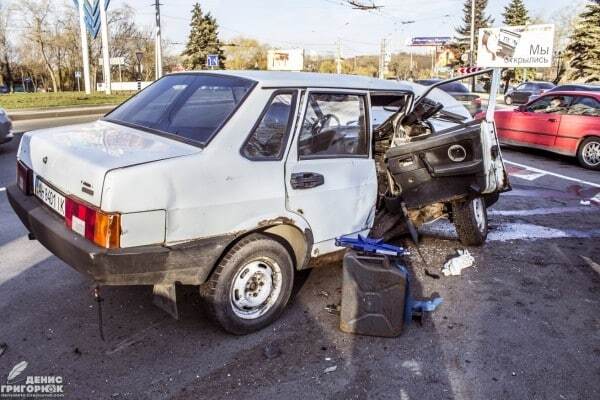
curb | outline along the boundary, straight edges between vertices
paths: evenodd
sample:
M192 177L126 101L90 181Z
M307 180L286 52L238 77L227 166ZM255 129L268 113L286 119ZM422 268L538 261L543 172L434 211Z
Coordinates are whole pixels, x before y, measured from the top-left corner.
M76 108L41 110L20 110L8 111L8 116L13 122L16 121L31 120L36 119L51 118L72 117L77 116L98 115L105 114L114 109L117 105L105 105L107 106L84 107Z

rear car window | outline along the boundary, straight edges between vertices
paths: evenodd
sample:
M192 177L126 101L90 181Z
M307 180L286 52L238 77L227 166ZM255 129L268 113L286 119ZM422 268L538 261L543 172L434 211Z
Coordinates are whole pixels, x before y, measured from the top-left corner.
M165 133L196 142L203 145L207 144L225 122L235 111L254 85L253 81L235 77L201 74L178 74L165 76L120 106L105 117L108 121L130 125L159 133Z
M283 155L287 136L291 123L291 117L293 109L294 97L294 93L281 93L274 96L268 105L257 125L251 133L245 143L242 149L242 154L247 158L253 160L279 160Z
M573 115L580 115L593 116L600 117L600 102L594 98L588 97L577 97L572 106L568 109L568 114Z

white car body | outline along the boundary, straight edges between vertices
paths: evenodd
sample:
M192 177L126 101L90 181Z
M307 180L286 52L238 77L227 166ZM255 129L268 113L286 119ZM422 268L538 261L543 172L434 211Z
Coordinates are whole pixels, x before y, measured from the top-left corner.
M102 284L201 284L207 279L217 259L237 238L255 231L268 232L284 239L290 245L297 270L308 267L311 259L340 250L335 244L335 238L344 235L368 234L373 225L378 195L377 172L371 144L367 156L302 159L298 154L298 137L308 102L299 100L293 112L292 124L282 157L278 160L256 161L246 158L240 151L257 120L274 95L283 89L304 100L313 92L324 93L355 94L364 98L368 107L368 139L370 144L373 127L392 113L370 107L371 95L381 92L405 93L415 99L427 89L416 84L354 76L285 72L243 71L219 71L212 74L242 78L253 82L254 87L206 146L197 146L130 126L103 120L91 123L29 132L23 135L17 157L22 164L66 197L72 197L105 213L117 213L121 216L119 249L105 250L87 246L83 251L94 253L77 268ZM92 271L104 257L141 252L147 248L165 258L170 265L163 271L133 271L135 276L115 271L109 261L110 276ZM24 222L40 241L68 263L76 264L81 262L49 239L43 240L45 228L35 232L43 213L53 213L45 207L39 208L32 198L19 199L13 190L8 192L11 203ZM180 248L185 257L189 256L188 246L200 241L223 237L228 239L215 245L215 253L196 271L193 263L186 259L179 273L174 266L180 259L167 252ZM444 104L445 109L471 122L470 113L451 96L437 89L427 96ZM294 188L291 183L293 173L316 173L325 176L323 184L309 190ZM484 194L497 191L504 186L492 160L486 159L487 182ZM496 144L493 124L483 123L482 140L487 148ZM68 238L75 247L84 245L65 231L52 237ZM437 120L433 125L440 130L457 124Z

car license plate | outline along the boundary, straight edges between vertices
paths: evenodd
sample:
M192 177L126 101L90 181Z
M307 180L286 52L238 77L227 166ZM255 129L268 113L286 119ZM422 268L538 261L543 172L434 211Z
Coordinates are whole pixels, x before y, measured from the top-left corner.
M37 176L35 176L34 185L35 191L35 196L39 198L43 202L59 214L64 217L65 215L65 197L61 194L52 188L44 182Z

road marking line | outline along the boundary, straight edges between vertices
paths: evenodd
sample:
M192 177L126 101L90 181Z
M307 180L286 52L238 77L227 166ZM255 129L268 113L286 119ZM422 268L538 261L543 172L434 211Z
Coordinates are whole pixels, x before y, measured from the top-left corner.
M600 265L593 261L592 259L585 256L580 256L592 269L600 275Z
M600 184L595 183L559 174L547 171L533 167L518 163L506 160L504 160L505 163L517 166L528 169L532 171L537 172L567 180L576 182L590 186L600 188Z
M0 187L0 192L3 192L7 189L5 187Z
M582 213L591 212L595 213L599 212L598 207L551 207L549 208L540 208L520 210L488 210L488 215L497 216L522 216L545 215L553 214L574 213Z

